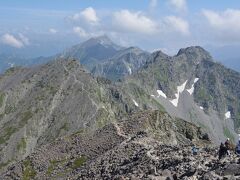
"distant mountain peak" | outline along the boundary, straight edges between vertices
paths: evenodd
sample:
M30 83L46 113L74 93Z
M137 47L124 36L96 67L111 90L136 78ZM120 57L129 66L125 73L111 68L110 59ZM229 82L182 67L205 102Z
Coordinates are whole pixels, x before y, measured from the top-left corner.
M114 44L112 40L106 35L101 35L103 36L92 37L90 40L98 42L102 44Z
M95 45L100 44L106 47L111 47L109 46L116 48L114 49L119 49L123 48L113 42L107 35L103 35L101 36L93 37L86 41L82 43L82 46L87 47Z
M152 54L155 58L158 57L164 57L165 58L169 56L162 51L160 50L156 50L158 51L154 51Z
M212 57L208 51L207 51L203 48L199 46L190 46L192 47L183 48L179 50L176 56L180 56L184 55L189 59L193 60L197 64L203 60L208 60L212 61L213 60Z
M93 39L96 39L101 41L110 42L112 43L112 40L106 35L100 35L102 36L93 37Z

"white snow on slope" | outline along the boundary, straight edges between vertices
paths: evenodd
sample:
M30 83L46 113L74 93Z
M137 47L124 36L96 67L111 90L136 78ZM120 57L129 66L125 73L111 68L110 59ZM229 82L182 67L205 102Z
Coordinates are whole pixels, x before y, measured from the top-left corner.
M182 93L184 90L188 80L186 80L183 84L177 87L177 93L175 95L176 97L177 98L170 101L176 108L178 105L178 104L180 93Z
M227 119L231 118L231 112L229 111L225 113L225 118Z
M190 95L192 95L194 91L194 87L195 83L199 80L199 78L195 78L194 81L194 82L189 90L188 88L187 91L188 91Z
M132 73L132 71L130 67L128 66L127 66L129 74L131 75Z
M135 105L135 106L139 107L138 103L133 99L133 101Z
M204 109L201 105L200 108L202 111Z
M157 92L159 96L157 97L163 96L161 97L167 98L166 94L162 91L161 90L157 90Z
M155 95L151 95L151 97L155 97Z

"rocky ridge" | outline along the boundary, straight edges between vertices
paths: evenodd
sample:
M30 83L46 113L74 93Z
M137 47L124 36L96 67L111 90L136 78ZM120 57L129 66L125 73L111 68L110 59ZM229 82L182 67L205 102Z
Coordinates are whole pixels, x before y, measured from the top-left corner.
M210 142L206 135L199 128L192 124L179 119L174 119L166 113L159 111L143 111L134 114L124 119L114 123L111 123L91 133L84 131L79 132L70 136L62 137L51 143L43 146L27 157L23 160L9 167L7 171L1 175L3 179L20 179L24 178L45 179L53 179L51 178L64 179L68 178L77 179L104 179L108 178L113 179L123 176L128 177L135 174L136 178L142 176L142 172L146 176L153 171L153 163L156 162L164 168L168 168L172 162L168 162L168 165L161 162L161 156L165 157L166 152L177 153L184 146L189 146L194 143L200 146L209 146ZM186 126L177 126L185 122ZM180 155L171 158L177 158L182 156Z
M66 60L58 59L47 64L30 68L11 68L5 74L0 77L0 141L0 165L1 169L6 167L10 164L19 160L34 152L36 148L55 140L59 137L72 134L81 130L95 131L97 129L102 127L109 122L115 122L117 117L121 117L130 112L136 109L131 99L127 94L123 94L107 80L102 78L93 78L76 60Z

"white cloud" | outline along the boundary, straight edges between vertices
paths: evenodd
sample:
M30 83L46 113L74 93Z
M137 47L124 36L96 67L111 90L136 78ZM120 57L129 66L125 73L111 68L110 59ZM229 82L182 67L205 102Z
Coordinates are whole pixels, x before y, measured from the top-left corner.
M88 7L90 8L86 8L83 12L82 10L81 14L87 21L94 23L98 22L98 18L95 11L92 7Z
M131 12L128 10L120 10L122 11L115 12L113 16L113 22L116 27L120 30L137 33L148 34L154 34L158 31L157 28L157 23L142 14L142 12Z
M233 31L231 30L240 31L240 10L228 9L222 12L221 13L209 10L203 10L203 15L207 18L208 22L212 27L223 30L228 30Z
M218 12L210 10L203 10L202 13L203 15L207 20L209 26L212 31L214 37L216 37L219 39L224 41L225 42L233 42L240 41L240 10L232 9L227 9L227 10L220 12Z
M51 34L56 34L58 31L56 29L52 28L50 28L49 31Z
M29 45L30 43L28 38L21 33L18 34L20 39L24 45Z
M159 0L150 0L150 4L149 5L150 9L153 9L157 7L158 1Z
M167 16L165 19L166 25L167 25L169 30L171 30L179 32L184 35L189 35L190 33L189 27L189 23L185 20L179 17L173 16Z
M169 0L170 5L176 10L181 12L182 11L186 11L187 9L187 4L186 0Z
M98 23L99 19L97 16L97 14L95 10L91 7L89 7L85 9L79 13L77 13L70 17L72 20L76 21L83 20L88 23L94 25Z
M7 33L8 34L4 34L1 39L3 43L13 47L20 48L24 47L24 43L23 42L12 35Z
M84 38L88 37L89 35L84 29L78 26L73 28L73 32L79 36L79 37Z

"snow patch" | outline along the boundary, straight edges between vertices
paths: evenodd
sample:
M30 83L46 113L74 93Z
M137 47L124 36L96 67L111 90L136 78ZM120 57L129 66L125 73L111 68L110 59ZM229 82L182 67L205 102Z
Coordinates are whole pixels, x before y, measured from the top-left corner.
M200 108L202 111L204 109L201 105Z
M194 83L197 83L199 79L200 78L195 78L194 81Z
M139 105L133 98L133 103L134 101L135 106L139 107Z
M131 75L132 73L132 69L128 66L127 66L129 74Z
M155 97L155 95L151 95L151 97Z
M195 78L194 81L194 82L189 90L188 88L187 91L188 91L190 95L192 95L194 91L194 87L195 83L199 80L199 78Z
M225 118L227 119L231 118L231 112L229 111L225 113Z
M161 90L157 90L157 92L159 96L157 97L163 96L161 97L167 98L166 94L162 91Z
M178 104L180 93L182 93L184 90L188 81L187 79L183 84L177 87L177 93L175 94L176 98L170 101L176 108L178 105Z

